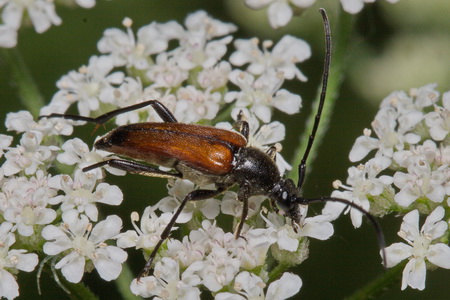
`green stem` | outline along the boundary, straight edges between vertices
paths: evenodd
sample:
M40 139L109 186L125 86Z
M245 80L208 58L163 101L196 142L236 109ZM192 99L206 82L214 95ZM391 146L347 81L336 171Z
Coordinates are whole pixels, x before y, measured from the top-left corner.
M270 271L269 276L269 281L267 282L272 282L280 278L282 273L284 273L287 269L291 267L291 265L280 263Z
M115 283L122 297L122 299L129 300L135 300L140 299L142 298L136 296L131 292L130 288L130 284L134 277L128 265L129 264L123 264L123 268L121 273L119 277L115 280Z
M353 31L354 16L340 10L338 14L338 20L332 31L332 51L331 68L329 76L326 101L322 113L320 127L315 137L314 144L312 149L308 158L308 166L311 166L317 154L317 150L324 138L331 119L335 104L337 100L341 84L343 80L349 56L348 48L349 40ZM299 145L294 155L293 167L299 165L308 143L309 136L313 127L316 113L312 113L307 122L307 126L302 136L301 136ZM320 98L320 87L313 105L313 112L317 111ZM298 173L294 169L290 176L295 182L298 180ZM311 172L311 167L306 169L307 173ZM331 25L333 25L333 20L331 20Z
M0 49L0 54L4 59L9 66L11 70L12 80L17 86L18 95L21 102L32 114L35 118L39 115L39 111L41 107L45 105L44 97L41 94L32 76L21 55L17 49L13 48L14 49Z
M219 113L214 119L214 123L216 124L220 122L231 122L233 125L233 120L232 120L230 115L232 110L232 106L230 105L226 105L224 110L220 111Z
M72 283L64 283L65 287L70 291L70 294L68 295L70 299L79 300L83 299L84 300L97 300L99 299L88 287L84 285L85 284L81 282L76 284Z
M362 288L358 290L352 295L346 298L346 300L353 300L372 299L384 292L391 286L400 280L401 275L404 268L407 262L405 261L392 268L387 270L381 275L372 281Z
M45 268L45 272L49 273L50 276L54 277L55 281L59 286L66 294L68 299L79 300L83 299L84 300L98 300L98 298L83 282L75 283L68 282L65 278L60 276L56 274L56 270L51 266L52 270L49 268ZM40 274L38 274L38 287L39 285L39 278ZM45 287L44 291L42 296L45 296ZM39 289L39 293L41 296L41 289ZM47 259L47 261L49 260L51 259Z

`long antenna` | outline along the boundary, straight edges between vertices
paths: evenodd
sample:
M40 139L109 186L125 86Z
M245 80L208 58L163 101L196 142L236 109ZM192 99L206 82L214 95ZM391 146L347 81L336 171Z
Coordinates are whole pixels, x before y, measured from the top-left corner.
M380 249L384 267L387 267L387 256L385 248L385 240L383 231L380 225L373 215L372 215L367 211L358 205L349 200L325 196L327 197L309 198L301 199L300 204L310 205L308 204L319 202L336 202L344 204L353 208L357 210L363 214L371 223L375 231L377 236L379 249Z
M300 190L303 185L306 173L306 162L313 145L320 121L321 115L326 97L326 93L330 68L331 62L331 53L332 49L331 40L331 31L328 17L324 9L320 8L320 13L322 14L325 34L325 40L326 48L322 81L322 87L319 102L319 104L315 118L313 128L309 137L308 144L298 169L299 173L298 188ZM331 197L319 197L317 198L299 198L297 203L308 205L317 202L336 202L344 204L353 208L364 214L367 219L371 222L375 230L378 240L378 244L381 251L384 266L387 267L387 259L385 247L385 239L381 227L375 218L366 210L349 200Z
M332 49L331 40L331 31L328 17L326 11L322 8L318 9L322 15L323 19L324 28L325 34L325 41L326 47L324 65L324 70L322 80L322 87L319 102L319 106L316 114L314 123L313 128L308 140L308 144L300 164L298 168L299 176L298 183L297 185L299 189L302 187L305 177L306 173L306 162L313 145L315 137L320 121L321 115L326 97L326 93L331 62L331 53Z

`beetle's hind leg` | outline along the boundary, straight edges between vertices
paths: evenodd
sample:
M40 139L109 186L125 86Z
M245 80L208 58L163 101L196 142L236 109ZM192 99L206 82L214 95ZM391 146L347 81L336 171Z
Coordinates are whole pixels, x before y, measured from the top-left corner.
M172 229L178 217L184 208L187 202L189 201L204 200L215 196L220 194L226 190L226 188L219 188L216 190L202 190L204 189L195 190L187 194L174 214L172 218L162 233L158 242L155 247L152 251L149 258L140 274L138 275L137 280L139 281L142 276L147 276L152 266L152 263L155 258L158 251L161 246L164 242L169 236Z
M112 118L118 115L145 107L151 105L164 122L173 123L177 122L177 121L173 114L162 103L157 100L149 100L144 102L121 108L108 112L95 118L76 115L67 114L53 113L49 115L40 116L39 119L46 118L62 118L77 121L84 121L101 125L105 123Z
M114 168L125 171L130 173L142 175L151 177L168 178L176 179L177 178L182 178L182 173L169 173L147 165L138 163L137 162L120 159L109 159L83 168L84 173L93 169L108 165Z

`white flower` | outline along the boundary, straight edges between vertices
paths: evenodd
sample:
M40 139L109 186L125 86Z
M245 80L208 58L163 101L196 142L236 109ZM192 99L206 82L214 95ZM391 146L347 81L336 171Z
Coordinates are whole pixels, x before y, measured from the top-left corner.
M268 288L266 297L264 294L264 289L266 285L261 278L251 273L245 271L238 274L235 279L234 288L238 294L235 294L227 292L220 293L216 295L215 300L244 300L248 299L257 300L271 299L272 300L282 300L287 299L297 294L302 286L302 282L299 276L291 273L284 273L281 278L271 283Z
M4 297L8 299L13 299L19 296L19 286L14 275L12 274L16 274L17 270L21 270L27 272L33 271L35 267L38 263L38 256L33 253L26 253L26 250L20 249L9 249L7 245L0 247L0 297Z
M190 35L195 36L203 36L205 40L210 40L216 37L224 36L229 34L237 30L236 26L232 24L223 22L212 18L204 11L201 10L194 13L188 15L185 21L185 25L187 29L188 33L186 39L189 41ZM183 35L187 35L184 32Z
M78 168L81 169L89 166L104 160L104 159L109 153L104 151L98 150L100 151L94 150L90 151L88 145L78 138L67 140L62 146L63 153L58 154L57 159L59 162L68 165L72 165L77 164ZM100 179L104 177L104 175L101 168L97 168L87 172L95 177L94 178ZM107 166L103 167L111 173L118 176L125 175L126 172L118 169Z
M17 32L22 24L28 25L31 22L36 32L42 33L49 29L53 25L60 25L62 22L60 18L55 11L55 5L54 1L44 0L30 0L26 1L18 0L2 0L0 3L0 8L2 11L2 20L5 24L0 24L0 47L4 47L8 48L15 47L17 43ZM60 2L57 4L71 5L73 1L80 6L86 8L92 8L95 4L95 0L74 0L70 1Z
M404 216L399 235L409 244L401 243L395 243L386 248L387 267L393 267L408 257L409 260L403 272L402 285L401 289L403 290L408 286L421 290L425 289L426 267L426 261L443 268L450 269L450 247L443 243L438 243L438 239L445 234L448 228L447 222L442 220L445 214L445 209L439 206L428 216L419 232L419 212L416 210L410 212Z
M377 178L377 175L382 171L389 167L392 159L382 156L370 159L365 165L360 164L358 167L349 167L348 172L349 176L347 180L348 186L340 184L341 188L346 189L346 191L333 191L331 196L337 198L346 199L359 206L369 212L370 204L368 197L373 196L378 196L383 192L384 188L392 183L392 177L384 175ZM353 226L360 227L362 222L362 214L361 212L342 203L334 202L327 202L322 213L334 215L340 214L347 206L350 211Z
M444 93L442 97L443 107L435 105L435 111L429 113L425 116L425 120L426 124L430 129L430 134L433 139L437 141L440 141L444 140L450 131L450 92L446 92L448 93Z
M132 77L126 77L121 85L114 90L114 103L119 108L126 107L152 99L159 99L163 104L161 93L150 87L143 89L142 83L139 78L136 79ZM115 117L115 124L120 125L142 122L143 121L153 121L160 120L153 108L149 106L141 109L135 110L120 114ZM149 115L148 120L143 119L143 115Z
M231 70L231 64L226 61L222 61L217 64L211 68L207 68L202 70L198 75L197 80L199 84L203 89L207 89L216 90L225 87L228 82L228 77Z
M228 300L232 299L237 300L241 300L250 299L255 300L259 299L264 300L264 288L266 285L260 277L252 273L245 271L238 274L235 279L234 284L234 289L238 294L229 293L229 292L220 293L216 295L215 300Z
M154 22L139 29L135 37L131 29L132 23L132 19L125 18L122 23L126 29L126 32L115 28L105 30L103 37L98 43L98 48L101 53L109 53L113 60L115 66L120 66L133 67L139 70L144 70L150 67L153 63L150 56L167 50L169 40L175 38L174 33L178 36L183 30L182 26L173 21L162 24Z
M4 151L11 143L13 139L13 137L2 134L0 134L0 159L3 156L4 152Z
M211 18L202 10L188 16L185 22L186 30L180 27L171 26L164 34L168 37L178 39L180 46L169 52L161 52L156 57L155 63L149 66L147 73L148 78L154 82L152 88L178 88L183 81L187 80L189 75L188 71L198 67L201 69L214 69L227 50L227 44L232 41L232 36L227 36L218 40L212 40L213 38L223 36L236 30L236 26L218 21Z
M277 242L279 249L294 252L298 250L299 242L302 237L312 237L321 240L326 240L335 232L330 221L336 218L324 214L306 218L307 210L307 206L301 206L301 214L303 218L296 233L291 223L286 222L285 218L275 213L269 212L266 219L263 217L268 227L274 228L278 237Z
M122 226L122 220L117 216L108 216L105 220L98 223L93 228L87 217L83 215L79 215L74 213L64 215L64 223L59 226L49 225L44 228L41 235L47 240L43 247L44 252L49 255L55 255L62 253L66 255L55 265L56 269L61 269L63 275L69 282L76 283L80 282L86 267L86 262L92 262L99 274L104 280L109 281L117 278L122 270L121 264L126 260L127 256L126 252L119 248L114 246L108 246L105 241L118 235Z
M22 132L37 131L41 132L44 136L51 135L71 135L73 131L73 127L70 123L77 123L74 121L70 121L59 118L44 118L36 122L33 117L29 111L21 111L14 113L8 113L5 124L9 132L10 131ZM48 113L55 112L65 112L57 109L52 106L53 110L48 111ZM47 115L46 111L46 107L41 109L41 115Z
M258 262L265 261L267 249L268 249L267 240L254 239L258 241L257 245L254 243L245 250L244 244L246 243L244 239L235 239L234 234L230 233L226 233L219 227L207 220L202 222L202 228L190 231L189 238L184 236L183 243L175 240L170 240L167 244L168 249L164 255L170 257L176 261L180 268L188 268L183 274L183 278L196 278L196 276L200 276L203 285L212 292L217 291L230 284L238 272L240 267L244 267L242 264L250 268L261 265L250 262ZM248 253L253 250L253 253ZM257 251L259 245L260 247Z
M202 91L197 89L191 85L184 87L180 87L176 93L177 101L175 109L173 113L178 121L184 123L195 123L201 120L210 120L217 116L219 109L219 103L221 99L221 94L218 92L211 93L209 89Z
M269 212L266 219L261 212L261 216L266 223L267 228L271 230L268 234L273 238L275 238L275 242L271 249L272 255L276 260L288 265L294 266L303 262L309 256L309 241L304 237L310 237L322 240L326 240L333 234L334 230L330 222L336 218L333 216L323 215L319 215L312 218L306 218L307 208L306 206L302 206L300 212L303 217L300 224L293 224L284 217L275 213ZM295 231L293 226L298 226L297 231Z
M155 65L151 66L148 70L146 74L149 79L153 82L152 88L176 88L180 86L184 81L188 79L188 71L180 68L176 60L165 52L164 52L157 55Z
M5 125L8 131L15 131L19 133L25 132L27 131L31 131L35 129L36 124L33 117L29 111L20 111L18 112L12 112L8 113L5 121Z
M193 274L193 271L199 271L192 268L196 266L189 267L180 277L180 269L177 262L170 258L164 257L161 261L156 263L153 276L142 277L138 282L135 278L131 284L130 289L135 294L146 298L156 296L155 299L180 300L191 300L200 299L200 291L196 286L200 285L201 281L199 277Z
M394 183L400 190L395 196L395 201L402 206L407 207L417 199L423 197L425 197L434 202L439 203L443 201L446 194L444 185L448 179L443 171L448 166L443 166L437 170L432 170L430 165L423 157L417 156L408 166L407 171L409 172L405 173L399 171L394 174Z
M202 261L206 252L210 250L206 247L208 238L202 231L194 230L189 233L189 236L184 236L182 241L174 239L170 239L167 243L167 251L165 252L165 256L170 257L177 261L181 267L186 268L192 264L197 261Z
M54 3L55 2L42 0L21 1L15 0L5 0L0 3L0 7L3 7L2 18L5 24L18 30L22 22L24 10L31 20L36 32L41 33L47 30L52 25L61 25L61 19L56 15Z
M437 165L450 165L450 145L446 146L440 145L442 146L437 149L436 150L435 157L435 161Z
M276 230L271 227L267 228L252 228L243 233L243 234L247 241L242 242L242 238L236 240L233 235L228 235L233 239L226 244L229 249L237 249L232 251L236 253L236 257L240 260L241 269L249 270L253 270L266 264L268 255L268 252L271 245L277 242Z
M5 297L8 299L12 299L19 296L19 287L16 281L16 276L18 270L29 272L33 271L38 262L38 256L33 253L25 254L27 250L17 249L9 249L15 242L15 235L10 231L12 228L12 224L8 222L2 222L0 226L0 297Z
M199 262L192 264L194 265L199 263L203 263L203 268L197 272L202 279L203 285L212 292L216 292L225 286L229 285L235 277L239 271L240 265L240 261L236 258L231 255L227 250L219 246L213 246L210 252L203 262Z
M271 52L267 49L273 44L272 41L265 41L262 43L263 47L263 51L259 50L258 45L258 41L256 38L247 40L239 39L235 41L235 46L238 50L230 56L230 61L233 65L240 66L249 63L247 71L254 75L260 75L264 73L270 73L274 72L279 74L286 79L292 79L295 77L302 81L308 80L298 68L294 65L307 59L311 56L311 50L309 45L305 41L286 34L273 48Z
M293 11L294 7L297 8L304 9L311 6L315 3L315 0L245 0L246 5L254 9L259 9L264 7L269 6L268 10L268 14L270 25L274 28L278 28L287 25L291 19L293 15Z
M440 151L438 151L436 143L432 140L427 140L422 143L415 146L411 146L409 150L403 150L395 152L393 156L393 159L397 165L405 169L412 164L416 164L418 160L423 160L427 162L431 165L433 165L433 168L439 167L445 164L441 163L438 158Z
M358 161L365 157L371 150L378 149L377 156L381 154L388 157L392 157L393 153L402 150L418 143L421 139L420 130L415 130L424 118L423 109L432 105L439 99L439 93L435 90L436 84L430 84L416 89L412 89L409 96L404 92L394 92L387 96L383 101L372 125L378 139L370 137L372 131L368 129L364 129L364 135L357 139L349 155L351 161Z
M372 122L372 126L378 138L378 139L370 137L371 131L367 129L364 130L364 135L358 138L350 152L349 157L352 162L358 161L365 157L371 150L379 148L378 153L391 158L393 154L396 150L403 150L406 143L407 144L417 144L420 140L420 136L414 133L405 133L405 130L398 126L398 114L393 108L381 108L377 114L374 121ZM422 119L421 114L415 115L415 119L414 123L419 123Z
M250 106L249 110L253 113L265 123L269 123L271 118L272 113L270 107L274 107L286 113L291 114L297 113L301 106L301 97L291 93L284 89L280 89L284 79L274 72L266 73L255 79L255 77L249 73L238 70L233 70L229 75L229 80L240 88L240 91L232 91L227 93L224 98L226 102L236 101L234 104L236 109L242 109Z
M63 212L63 216L70 211L74 211L77 213L84 214L91 220L96 222L98 218L98 214L97 203L102 203L110 205L120 205L123 199L123 195L121 190L117 186L113 186L106 183L101 183L96 186L97 179L92 174L83 172L79 169L75 171L74 179L67 175L58 175L49 180L49 185L55 189L64 191L65 195L59 195L49 200L49 203L54 205L59 204L61 209Z
M196 67L211 68L218 63L221 58L226 54L228 44L232 41L232 37L230 35L219 40L215 40L207 42L204 35L200 35L196 32L192 33L188 32L186 40L180 40L181 47L174 50L174 56L176 59L179 67L183 70L191 70Z
M45 175L43 171L38 171L35 176L28 179L25 177L14 177L6 181L1 188L6 201L2 205L3 218L8 221L14 224L13 231L17 230L20 235L25 236L32 236L35 231L35 225L45 225L50 223L55 219L57 214L54 209L47 207L50 198L55 196L56 191L47 186L48 176Z
M169 196L164 198L160 200L159 205L159 209L164 212L174 212L188 193L193 191L195 184L188 180L176 179L172 184L168 191ZM214 219L220 212L220 200L212 198L203 200L199 201L192 201L188 202L183 210L177 219L177 223L185 223L191 220L194 212L198 210L201 211L204 216L209 219Z
M87 66L80 67L78 71L72 71L67 75L63 76L57 83L59 90L53 97L50 106L57 102L66 103L67 107L76 101L80 115L87 116L93 111L97 111L100 106L100 102L105 103L109 103L113 102L114 96L114 89L113 85L117 85L122 83L125 75L121 72L110 73L114 66L112 58L107 56L92 56Z
M354 14L355 14L361 11L364 6L364 3L371 3L376 1L374 0L340 0L344 10L349 13ZM395 3L399 1L400 0L385 0L391 3Z
M266 299L280 300L290 298L298 293L302 285L302 281L299 276L291 273L285 272L280 279L275 281L269 285L267 292Z
M221 212L225 214L233 216L239 218L242 216L242 211L243 203L238 200L237 193L232 191L226 191L222 197L221 206ZM262 202L268 199L264 196L252 196L247 199L248 203L248 214L247 218L250 218L256 214L260 212Z
M5 176L9 176L24 171L26 175L33 175L39 168L52 159L53 152L59 148L55 146L47 146L41 145L43 134L37 131L23 133L19 146L18 144L15 148L11 148L5 155L6 160L2 167Z
M182 267L186 267L196 262L207 260L207 256L212 252L214 247L220 247L227 252L231 254L233 258L237 258L240 262L240 268L251 269L264 264L266 258L268 248L275 240L270 235L271 230L261 229L249 230L242 233L250 240L250 236L255 239L248 243L242 238L236 239L233 233L227 232L226 234L221 227L217 227L216 222L212 223L208 220L203 220L201 229L189 231L189 237L185 236L182 242L175 240L169 240L166 255L171 257L179 262Z
M75 0L76 3L80 6L84 8L91 8L96 5L96 0Z
M134 247L137 249L144 249L148 250L154 248L160 239L162 233L169 223L173 216L173 213L164 213L160 216L157 216L154 211L159 207L157 206L148 206L143 213L140 224L140 228L134 223L139 220L139 215L135 212L131 213L132 224L135 230L129 230L126 232L119 235L117 239L117 245L122 248ZM172 227L172 231L177 229L177 227Z

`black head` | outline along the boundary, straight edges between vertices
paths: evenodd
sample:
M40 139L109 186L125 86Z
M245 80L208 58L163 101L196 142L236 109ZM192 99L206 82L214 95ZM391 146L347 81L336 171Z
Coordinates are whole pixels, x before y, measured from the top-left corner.
M294 223L300 225L301 218L299 204L300 206L300 190L296 186L294 182L290 179L281 179L274 187L269 195L269 198L276 203L277 207L284 211L285 215L291 219L294 225L294 229L296 229Z

